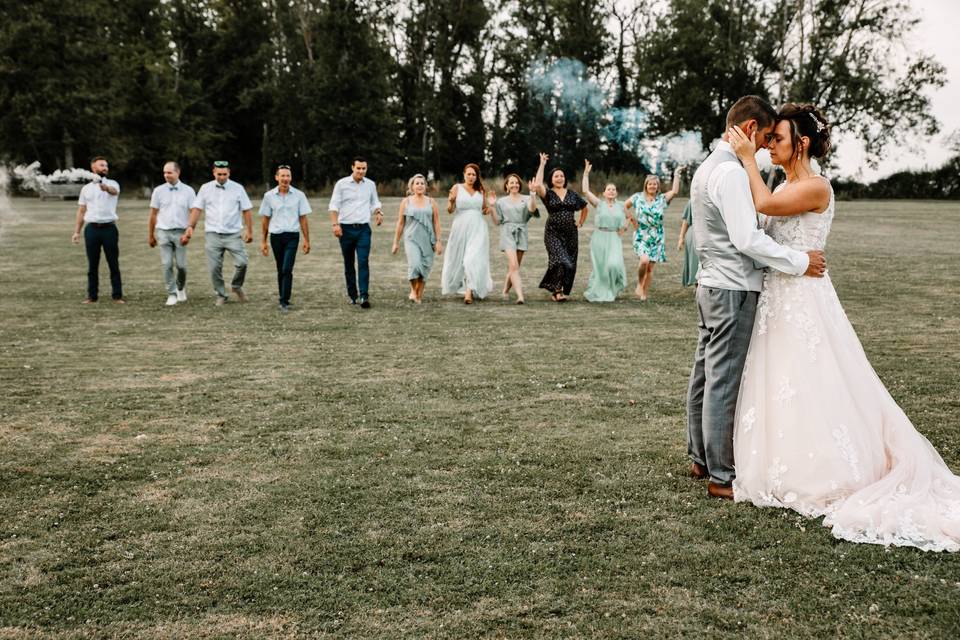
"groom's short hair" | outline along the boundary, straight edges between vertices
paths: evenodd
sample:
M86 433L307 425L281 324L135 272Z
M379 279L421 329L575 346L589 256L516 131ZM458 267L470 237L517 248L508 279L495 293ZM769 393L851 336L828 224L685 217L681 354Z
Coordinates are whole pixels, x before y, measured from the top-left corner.
M774 107L761 97L754 95L748 95L738 99L729 110L726 119L726 127L728 128L752 119L757 121L758 125L762 128L772 125L776 121L777 113Z

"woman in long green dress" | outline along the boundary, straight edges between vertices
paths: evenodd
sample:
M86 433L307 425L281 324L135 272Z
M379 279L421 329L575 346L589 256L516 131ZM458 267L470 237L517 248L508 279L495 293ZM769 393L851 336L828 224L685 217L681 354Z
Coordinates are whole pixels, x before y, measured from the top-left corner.
M615 184L609 183L605 186L602 201L591 192L589 185L589 174L592 167L590 161L585 161L582 183L582 192L585 198L596 210L593 235L590 242L592 270L584 297L591 302L613 302L618 294L626 288L627 280L621 237L627 226L627 221L623 203L617 200L617 190Z
M525 304L520 273L520 267L524 255L528 248L529 236L527 225L531 217L539 217L536 200L531 196L520 195L522 184L520 177L516 174L509 174L503 184L508 196L497 199L495 195L488 196L488 201L494 204L493 223L500 226L500 250L506 254L508 259L508 273L504 284L503 295L508 297L511 287L517 294L517 304Z
M679 192L682 167L678 167L674 174L671 190L665 193L660 193L660 178L655 175L649 175L645 178L643 192L634 194L628 201L625 208L628 214L633 214L634 225L637 230L633 245L635 251L640 260L638 271L638 283L634 295L642 301L647 301L654 265L658 262L667 262L663 223L664 212L671 201Z
M679 235L677 250L683 252L682 286L686 287L696 285L700 263L696 252L695 239L692 224L692 202L688 202L684 210Z
M392 250L393 255L398 252L401 234L403 234L405 251L408 264L408 278L411 289L408 298L417 304L421 303L426 279L431 271L434 253L441 254L439 209L435 201L426 195L426 178L421 174L417 174L408 181L408 197L401 202Z

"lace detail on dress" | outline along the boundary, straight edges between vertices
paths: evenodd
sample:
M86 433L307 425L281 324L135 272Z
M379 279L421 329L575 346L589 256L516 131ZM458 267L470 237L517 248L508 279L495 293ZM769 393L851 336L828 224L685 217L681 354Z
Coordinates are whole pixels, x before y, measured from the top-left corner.
M796 394L796 393L791 386L789 378L783 377L780 382L779 389L776 398L781 407L788 407L792 403L792 399Z
M848 426L840 424L839 428L833 430L832 434L836 444L840 451L842 457L847 462L851 469L853 479L858 483L862 477L859 467L859 458L851 440L849 436Z
M810 296L821 294L827 277L820 281L785 274L769 268L764 277L763 287L758 303L756 322L759 336L767 333L771 322L783 321L793 326L801 338L805 341L810 361L815 363L821 338L817 323L810 313ZM835 203L832 191L827 209L822 213L808 213L796 216L763 216L763 227L769 236L780 244L799 251L824 250L834 214Z

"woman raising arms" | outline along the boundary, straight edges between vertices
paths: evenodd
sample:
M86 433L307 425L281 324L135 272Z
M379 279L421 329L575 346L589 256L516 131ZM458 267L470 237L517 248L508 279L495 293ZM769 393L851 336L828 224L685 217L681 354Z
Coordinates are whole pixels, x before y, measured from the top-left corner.
M638 282L635 292L636 297L643 301L647 300L649 288L652 280L653 266L658 262L666 262L666 256L663 221L664 212L669 204L679 192L682 167L678 167L674 173L671 190L665 193L660 193L660 181L657 175L646 175L642 192L634 194L626 204L627 214L633 212L636 234L633 245L635 252L640 259L638 271Z
M544 241L548 255L548 267L539 287L551 292L551 299L557 302L565 302L571 291L576 274L578 251L578 231L585 221L587 214L587 203L579 194L567 188L567 181L564 171L558 167L550 171L550 188L543 186L544 170L549 157L541 152L539 166L533 185L537 194L544 203L548 216L544 230ZM579 219L575 221L573 216L579 211Z
M613 302L618 294L626 288L626 275L621 236L627 226L623 203L617 200L617 187L612 183L606 183L602 201L592 193L589 186L589 176L592 166L589 161L585 161L582 182L582 192L587 201L596 209L594 229L590 242L592 270L584 297L591 302Z

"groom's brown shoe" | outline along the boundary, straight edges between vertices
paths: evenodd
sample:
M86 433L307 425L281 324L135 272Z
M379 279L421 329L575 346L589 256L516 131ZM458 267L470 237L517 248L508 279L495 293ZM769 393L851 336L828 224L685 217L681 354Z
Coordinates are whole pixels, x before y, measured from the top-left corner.
M707 479L709 477L709 473L706 467L695 462L692 462L689 473L690 477L699 480Z
M734 496L732 486L722 485L711 481L708 483L707 492L710 496L727 500L733 500Z

